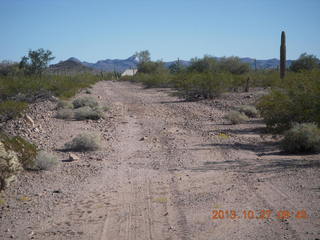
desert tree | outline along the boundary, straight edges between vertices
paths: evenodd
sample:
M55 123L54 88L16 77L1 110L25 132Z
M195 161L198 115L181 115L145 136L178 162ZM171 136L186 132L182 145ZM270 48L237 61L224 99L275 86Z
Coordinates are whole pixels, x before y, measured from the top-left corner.
M300 55L300 57L291 64L290 69L291 70L295 72L306 71L318 68L320 67L320 60L314 55L310 55L306 53L304 53Z
M33 75L41 75L45 69L48 65L48 63L54 59L50 50L45 50L42 48L40 48L36 50L29 50L28 55L29 56L23 56L20 62L19 67L25 71L25 73Z

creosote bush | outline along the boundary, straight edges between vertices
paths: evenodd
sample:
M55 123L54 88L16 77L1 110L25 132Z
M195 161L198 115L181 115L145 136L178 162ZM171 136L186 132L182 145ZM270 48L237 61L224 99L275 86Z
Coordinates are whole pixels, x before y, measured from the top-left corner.
M281 143L281 148L285 151L289 153L312 153L319 152L320 150L320 130L316 124L314 123L305 123L301 124L294 124L292 128L289 130L285 132L284 138Z
M249 105L243 105L238 107L235 109L241 113L244 113L247 117L252 118L254 118L258 116L258 109L257 111L256 107Z
M87 106L93 108L98 106L98 102L92 97L88 96L83 96L85 97L81 97L74 100L73 103L74 108L78 108Z
M39 151L37 155L35 161L35 163L33 169L36 170L49 170L56 166L58 164L58 160L56 156L54 154L44 151Z
M239 124L249 120L247 116L245 114L238 111L231 111L225 115L225 118L231 122L233 124Z
M314 70L309 72L297 73L292 73L288 72L285 78L274 86L271 93L261 98L257 106L269 129L273 131L281 132L289 129L294 122L301 123L314 122L320 124L320 81L320 70Z
M100 149L101 141L100 137L98 135L86 133L82 133L73 138L72 141L69 142L65 144L65 149L67 150L83 152L90 151L95 151L99 149Z

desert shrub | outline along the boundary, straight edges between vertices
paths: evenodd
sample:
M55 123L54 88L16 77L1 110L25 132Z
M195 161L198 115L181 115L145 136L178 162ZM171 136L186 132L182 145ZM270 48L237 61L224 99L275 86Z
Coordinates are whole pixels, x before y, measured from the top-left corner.
M291 153L315 152L320 152L320 130L316 124L314 123L304 123L302 124L294 124L292 128L285 133L284 138L281 143L281 148L285 151Z
M99 149L100 149L100 147L101 141L99 136L92 134L84 133L78 135L69 142L65 144L65 148L68 150L79 151L95 151Z
M248 121L248 117L245 114L238 111L231 111L225 115L225 118L231 122L233 124L238 124L242 123L246 121Z
M102 110L98 107L92 108L88 106L83 106L85 107L81 107L74 110L74 116L76 120L87 120L85 119L97 120L104 117L104 114Z
M219 68L217 59L211 56L206 55L202 58L195 58L191 59L191 61L190 66L187 67L187 71L190 72L204 73L205 72L217 72Z
M14 99L16 96L21 95L25 96L26 99L30 99L31 102L37 99L36 96L43 96L42 92L48 92L52 95L56 96L60 98L69 98L75 95L80 89L88 87L93 84L101 80L101 76L87 73L82 74L72 75L50 75L32 76L24 75L4 76L0 76L0 98L3 100L10 99Z
M93 108L93 107L97 107L98 106L98 102L92 97L88 96L83 96L85 97L81 97L74 100L73 103L74 108L78 108L87 106Z
M37 153L37 148L34 144L30 143L26 140L21 137L17 136L13 137L10 137L3 133L0 133L0 139L4 145L6 149L14 152L17 154L19 161L22 165L24 169L28 169L33 167L35 162L35 160Z
M239 74L243 74L249 72L250 68L250 65L247 63L242 62L239 57L224 57L219 60L218 64L220 71L230 72L230 73L238 75Z
M293 61L290 67L290 70L294 71L294 72L309 71L313 69L320 68L320 61L316 56L312 55L308 55L307 53L304 53L300 55L300 56L297 60Z
M230 85L232 79L232 75L228 73L211 73L207 72L201 73L193 72L191 73L186 73L178 74L174 77L174 81L175 85L185 98L191 100L195 98L212 98L217 97L227 90Z
M21 112L22 112L27 109L28 105L28 104L24 102L14 101L9 101L11 100L7 101L0 102L0 122L7 121L11 119L13 119L19 116Z
M143 83L144 86L148 88L155 87L169 87L171 78L170 79L170 74L162 72L163 73L150 73L152 74L140 73L136 74L133 78L135 82L139 82Z
M86 94L91 94L93 92L91 90L87 88L85 91Z
M310 72L298 73L288 73L286 78L281 82L278 83L269 94L261 98L257 106L269 129L276 131L283 131L289 129L294 122L300 123L313 122L320 124L320 71L316 70Z
M165 72L168 72L168 69L167 69L162 61L153 62L151 61L145 61L147 62L142 62L138 64L138 73L153 74L157 74Z
M57 111L56 118L63 119L72 119L74 116L74 111L71 109L60 109Z
M33 167L34 170L49 170L56 166L58 164L58 160L56 156L54 154L44 151L39 151L35 159L35 163Z
M235 109L241 113L243 113L247 116L251 118L254 118L258 116L258 111L255 106L249 105L243 105L238 107Z
M72 109L74 107L72 102L71 102L64 100L59 100L57 104L57 109Z

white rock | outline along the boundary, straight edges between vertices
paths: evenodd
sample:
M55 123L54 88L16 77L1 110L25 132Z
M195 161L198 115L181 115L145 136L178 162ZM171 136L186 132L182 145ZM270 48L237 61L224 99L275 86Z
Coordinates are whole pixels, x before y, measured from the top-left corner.
M69 161L76 161L80 159L78 156L72 153L70 153L69 156Z
M34 126L34 122L32 118L27 114L25 114L25 119L28 123L32 125L33 128Z

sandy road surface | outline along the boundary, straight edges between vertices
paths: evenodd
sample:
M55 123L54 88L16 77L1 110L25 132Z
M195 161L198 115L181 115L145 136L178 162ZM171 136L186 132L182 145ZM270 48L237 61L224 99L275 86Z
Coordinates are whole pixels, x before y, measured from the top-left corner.
M111 141L105 142L113 151L104 156L101 174L91 178L81 187L81 191L75 192L70 201L58 204L52 216L34 226L33 239L95 239L99 240L122 239L245 239L320 239L320 190L319 155L299 156L287 156L279 153L270 136L262 134L258 129L264 126L257 120L236 126L228 125L223 118L225 111L200 103L184 102L168 94L168 90L145 89L131 83L106 81L96 84L92 91L117 110L118 121ZM292 214L286 219L277 219L277 212L287 210ZM296 218L296 214L303 209L309 215L305 218ZM264 218L260 219L261 214L266 214ZM216 216L214 210L221 213Z

